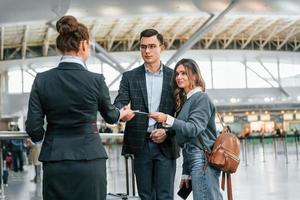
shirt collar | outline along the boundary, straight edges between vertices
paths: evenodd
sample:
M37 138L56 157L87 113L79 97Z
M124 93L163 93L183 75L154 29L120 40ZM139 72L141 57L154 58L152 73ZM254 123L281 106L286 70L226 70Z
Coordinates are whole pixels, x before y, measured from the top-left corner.
M155 73L153 74L159 74L163 73L163 65L164 64L160 63L160 66L159 70ZM146 64L144 64L145 68L145 72L147 73L151 73L152 75L152 73L149 69Z
M187 96L187 100L188 99L194 94L200 92L202 92L201 87L197 87L188 92L186 96Z
M82 65L86 70L87 68L87 67L85 63L80 57L76 56L65 56L67 55L63 56L62 57L60 61L60 63L66 62L69 63L76 63Z

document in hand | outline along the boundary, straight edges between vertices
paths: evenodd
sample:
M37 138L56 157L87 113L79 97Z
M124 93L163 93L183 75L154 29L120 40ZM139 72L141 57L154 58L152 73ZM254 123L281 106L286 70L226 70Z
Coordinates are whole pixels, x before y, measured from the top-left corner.
M147 115L150 113L140 111L138 110L134 110L132 111L136 114L140 114Z

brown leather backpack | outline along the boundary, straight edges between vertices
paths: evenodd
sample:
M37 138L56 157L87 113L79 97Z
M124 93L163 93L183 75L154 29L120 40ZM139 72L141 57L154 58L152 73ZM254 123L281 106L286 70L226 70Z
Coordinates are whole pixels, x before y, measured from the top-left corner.
M225 188L225 174L227 177L227 194L228 200L232 200L233 198L232 194L231 179L231 175L229 174L236 172L237 169L240 161L239 157L240 153L240 142L238 138L227 129L223 129L222 133L218 136L208 157L208 161L210 165L222 171L222 182L221 187L223 191Z
M204 145L208 164L221 171L222 171L222 182L221 187L224 192L225 186L225 174L227 177L227 194L228 200L233 200L231 182L231 173L235 173L237 169L240 161L239 157L240 153L240 142L238 138L233 134L232 134L230 129L229 126L224 126L222 121L218 114L218 116L223 127L223 130L221 134L219 134L215 142L211 151L207 150L207 147ZM201 140L199 141L203 144Z

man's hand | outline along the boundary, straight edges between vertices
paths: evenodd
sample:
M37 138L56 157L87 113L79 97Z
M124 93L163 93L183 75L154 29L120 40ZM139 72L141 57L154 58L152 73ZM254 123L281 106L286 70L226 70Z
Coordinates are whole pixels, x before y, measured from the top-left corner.
M159 144L160 143L164 142L164 141L167 137L166 130L164 129L155 129L150 135L150 137L153 141L154 142Z

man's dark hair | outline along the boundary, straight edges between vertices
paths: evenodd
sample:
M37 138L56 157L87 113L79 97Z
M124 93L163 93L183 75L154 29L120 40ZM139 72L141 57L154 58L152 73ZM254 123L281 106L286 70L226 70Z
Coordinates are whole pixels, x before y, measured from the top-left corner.
M154 29L147 29L143 31L142 31L140 35L140 41L142 37L149 37L156 36L160 43L163 44L164 44L163 36L156 30Z

